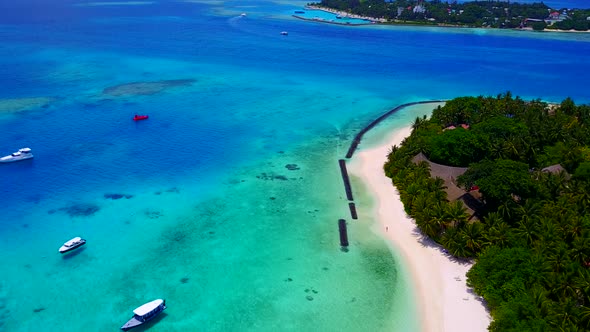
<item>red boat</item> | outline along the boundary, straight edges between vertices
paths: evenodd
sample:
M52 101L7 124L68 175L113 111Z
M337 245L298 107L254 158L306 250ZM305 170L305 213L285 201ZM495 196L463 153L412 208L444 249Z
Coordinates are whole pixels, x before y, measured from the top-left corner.
M136 121L148 119L149 116L147 115L135 115L133 118L134 121Z

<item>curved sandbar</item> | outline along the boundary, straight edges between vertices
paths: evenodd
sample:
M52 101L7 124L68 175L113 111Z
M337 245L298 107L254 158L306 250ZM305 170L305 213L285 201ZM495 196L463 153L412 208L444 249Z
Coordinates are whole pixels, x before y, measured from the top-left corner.
M391 179L385 176L383 166L387 159L389 149L394 145L399 145L412 131L411 126L393 132L376 147L359 151L354 158L349 161L349 173L359 178L365 186L368 194L375 199L372 211L362 211L363 207L358 207L360 217L373 218L378 222L373 226L375 232L385 239L392 251L399 255L403 265L410 273L420 316L421 331L472 332L486 331L491 319L483 303L466 285L466 274L473 264L455 260L443 252L440 246L421 234L414 221L406 215L404 208L396 189L393 185ZM357 135L358 140L351 147L350 151L354 152L362 135L393 112L410 105L428 103L427 101L402 105L385 114L373 122Z

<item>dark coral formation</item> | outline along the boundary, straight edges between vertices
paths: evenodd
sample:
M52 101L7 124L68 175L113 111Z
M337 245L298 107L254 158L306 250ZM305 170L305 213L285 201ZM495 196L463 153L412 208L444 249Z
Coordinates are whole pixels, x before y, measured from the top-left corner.
M116 200L123 198L129 199L133 197L133 195L125 194L109 193L105 193L104 196L105 199L109 199Z
M300 169L297 164L288 164L284 166L289 170L298 170Z
M183 285L184 284L188 283L189 279L188 277L184 277L180 279L180 281Z
M270 181L278 180L287 181L288 179L286 176L282 175L278 175L270 173L261 173L260 175L256 176L258 179L267 180L272 180Z
M66 207L61 208L58 210L67 213L71 217L87 217L93 215L100 210L100 207L94 204L86 203L79 203Z
M148 210L144 212L145 216L151 219L156 219L160 218L163 214L159 211Z
M178 193L181 191L176 187L172 187L167 189L164 191L166 193ZM163 192L161 191L158 191L154 192L154 195L161 195Z

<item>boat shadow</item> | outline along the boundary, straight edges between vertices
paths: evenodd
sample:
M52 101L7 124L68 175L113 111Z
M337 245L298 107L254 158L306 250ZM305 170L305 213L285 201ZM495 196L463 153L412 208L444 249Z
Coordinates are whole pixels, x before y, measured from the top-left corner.
M12 169L10 168L17 169L26 169L33 168L34 164L34 158L29 158L31 159L22 160L15 162L0 163L0 166L1 164L3 168Z
M75 250L62 254L62 258L63 260L67 260L72 259L77 256L84 252L86 249L86 247L84 246L80 248L76 250Z
M164 312L159 313L157 316L145 323L137 327L133 328L134 332L142 331L146 331L166 317L169 315Z

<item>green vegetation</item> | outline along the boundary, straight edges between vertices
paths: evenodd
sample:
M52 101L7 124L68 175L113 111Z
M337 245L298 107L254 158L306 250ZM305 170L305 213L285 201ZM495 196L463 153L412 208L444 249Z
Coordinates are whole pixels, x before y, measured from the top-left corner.
M550 29L577 30L581 31L588 30L590 22L586 19L590 16L590 10L577 9L573 10L563 9L552 9L543 3L520 3L508 1L478 1L464 2L432 0L431 1L415 0L322 0L318 3L311 3L310 5L322 6L358 15L385 19L391 23L414 23L499 28L521 28L529 26L536 30L542 30L546 27ZM556 13L556 17L550 17L551 13Z
M577 105L569 98L558 105L550 105L539 100L526 101L507 93L494 97L463 97L454 99L433 111L431 118L417 118L414 123L412 135L405 139L401 147L393 146L384 169L398 189L407 213L412 216L423 233L441 244L453 255L460 258L476 258L476 263L468 274L468 284L486 300L494 319L490 326L490 331L582 331L590 329L590 203L590 105ZM475 213L467 213L464 201L447 199L444 179L431 177L429 164L424 161L415 164L412 160L420 151L433 162L447 165L468 167L467 171L456 179L456 184L466 191L477 192L479 196L468 196L478 202ZM557 164L562 165L543 172L542 168Z

